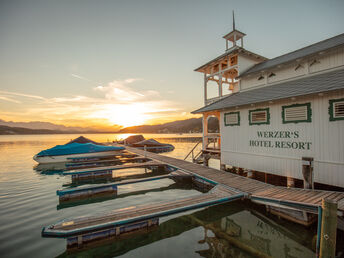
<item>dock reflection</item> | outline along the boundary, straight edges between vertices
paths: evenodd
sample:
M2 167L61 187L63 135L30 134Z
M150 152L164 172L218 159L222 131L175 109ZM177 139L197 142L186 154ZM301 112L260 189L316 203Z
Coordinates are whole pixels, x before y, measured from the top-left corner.
M129 252L139 252L140 248L146 248L144 252L150 251L149 247L154 243L155 248L165 241L178 235L186 235L191 231L197 229L201 229L202 235L197 238L185 238L189 246L196 246L194 253L203 257L314 257L314 253L309 245L305 244L305 239L311 239L311 233L304 228L299 227L303 234L297 234L271 220L262 213L245 208L245 203L239 201L229 204L220 205L208 208L192 213L169 219L161 222L159 226L142 230L138 232L111 238L87 244L80 248L68 249L57 257L73 257L77 256L104 257L111 257L124 255ZM180 255L183 256L183 250L180 250Z
M161 192L174 189L179 189L190 190L194 188L191 184L187 184L179 182L177 182L165 187L152 188L143 190L134 191L127 193L121 193L116 195L91 197L86 199L78 200L73 200L61 202L61 200L57 206L57 210L84 205L112 200L115 199L125 198L130 196L141 195L142 195L153 192Z

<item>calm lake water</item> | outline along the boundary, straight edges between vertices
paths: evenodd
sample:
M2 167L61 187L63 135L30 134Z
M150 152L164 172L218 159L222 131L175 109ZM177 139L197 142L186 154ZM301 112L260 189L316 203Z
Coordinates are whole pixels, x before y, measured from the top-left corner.
M27 135L25 136L0 136L0 257L112 257L116 256L125 257L255 257L247 251L247 247L271 257L315 257L312 248L312 239L315 234L315 227L308 229L266 214L263 209L257 207L248 202L236 202L161 218L157 227L148 232L124 237L119 240L105 241L91 247L71 252L66 250L66 239L41 238L41 231L43 227L66 218L97 214L119 208L158 201L171 200L201 194L198 191L187 186L175 184L173 180L167 179L118 187L120 195L116 198L66 206L60 205L55 191L69 186L72 178L58 174L43 174L33 169L36 164L32 157L41 150L52 147L58 144L63 144L80 135ZM159 141L173 144L176 149L172 152L163 154L183 159L196 142L184 138L191 135L143 135L147 138L159 138ZM85 136L94 140L104 142L123 138L128 135L100 134ZM120 173L130 175L143 173L142 169L129 169L113 174ZM218 162L214 161L209 164L214 167L219 167Z

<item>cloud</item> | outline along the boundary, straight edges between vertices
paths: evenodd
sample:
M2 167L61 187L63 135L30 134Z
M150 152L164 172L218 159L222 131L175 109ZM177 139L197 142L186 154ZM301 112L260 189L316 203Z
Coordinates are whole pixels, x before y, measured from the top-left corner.
M74 103L81 102L88 103L96 101L96 99L84 96L75 96L71 97L63 97L53 98L49 100L55 103L60 103L69 102Z
M69 74L73 77L87 82L89 82L93 84L103 84L99 82L96 82L83 76L75 74L71 73L73 74Z
M18 103L18 104L22 102L19 101L8 97L2 96L0 96L0 100L4 100L9 102Z
M86 96L82 95L70 96L61 96L53 98L45 98L40 96L25 94L14 92L5 92L9 95L30 98L30 101L25 101L20 106L22 110L13 112L13 117L29 117L36 120L53 122L66 120L95 122L93 121L108 121L108 125L118 124L125 126L137 125L158 119L169 119L181 111L177 103L163 99L158 91L138 89L132 87L134 83L143 79L131 78L123 80L114 80L110 82L105 86L101 86L93 87L94 91L98 92L97 96ZM5 115L9 117L9 113L0 112L0 115ZM18 100L13 99L9 100L5 100L14 102ZM5 95L4 98L10 98Z
M142 101L147 101L153 97L158 97L161 95L156 91L150 90L142 91L133 89L128 85L143 79L130 78L125 80L115 80L111 82L106 86L98 86L93 89L100 92L105 93L105 98L109 100L114 101L117 103L123 103Z
M16 96L24 97L28 98L39 99L44 100L47 99L41 96L28 94L27 94L15 92L5 91L0 90L1 95L2 94Z

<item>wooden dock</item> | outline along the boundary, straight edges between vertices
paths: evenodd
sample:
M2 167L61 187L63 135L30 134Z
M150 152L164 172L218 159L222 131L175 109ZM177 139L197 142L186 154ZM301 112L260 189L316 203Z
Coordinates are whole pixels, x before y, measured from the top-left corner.
M97 216L74 218L76 219L66 220L43 228L42 235L46 237L63 237L61 238L71 237L77 235L82 235L92 231L100 232L104 230L106 231L111 229L120 234L119 227L137 222L145 221L160 217L174 214L189 210L210 206L243 198L244 194L232 190L224 186L217 185L206 194L200 194L196 196L184 198L166 202L161 202L145 205L127 207L122 209L114 210L110 213Z
M59 197L60 201L66 200L70 200L76 198L87 198L96 196L96 195L108 193L111 194L117 194L117 187L123 185L140 183L159 180L169 178L171 179L179 177L183 178L188 177L192 175L178 170L165 175L156 176L145 178L141 178L124 180L112 183L89 185L78 187L74 187L58 190L57 189L56 193Z
M133 153L144 156L158 162L162 162L173 167L193 174L199 177L202 177L216 184L221 184L231 188L234 190L244 193L252 200L261 203L267 204L272 206L299 209L314 213L318 212L318 208L321 204L322 199L326 198L337 202L338 206L338 215L343 216L344 212L344 192L327 191L296 188L291 188L276 186L227 172L211 168L201 165L178 159L153 153L149 152L126 146L127 150Z
M110 171L123 169L134 168L144 168L158 166L164 166L165 164L161 162L151 161L147 161L149 162L140 163L126 164L122 165L110 166L105 166L94 168L79 169L71 170L64 172L63 171L63 175L77 175L84 174L101 172L106 171Z
M53 224L43 228L42 235L46 237L60 237L69 239L77 237L77 243L83 244L83 238L88 239L98 236L120 235L121 233L148 227L157 223L156 219L160 217L178 213L185 211L219 204L245 198L250 199L255 202L274 207L300 210L312 213L317 214L323 197L338 203L338 215L343 217L344 207L344 193L340 192L313 190L275 186L252 179L178 159L148 152L127 146L127 150L137 155L148 158L152 160L144 163L105 167L101 167L92 169L84 169L63 173L72 175L97 172L137 167L167 166L176 170L174 173L181 176L185 176L185 173L193 175L198 180L215 185L215 187L205 194L200 194L196 196L169 201L129 207L121 209L115 210L107 214L102 214L98 216L83 217L67 220Z

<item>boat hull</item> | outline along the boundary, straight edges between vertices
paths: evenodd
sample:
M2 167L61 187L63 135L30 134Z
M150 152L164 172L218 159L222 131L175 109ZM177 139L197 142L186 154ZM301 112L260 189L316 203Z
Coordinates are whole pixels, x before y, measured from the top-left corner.
M36 155L32 158L36 161L41 164L52 163L66 162L70 162L70 159L73 158L77 158L96 157L102 157L116 155L120 154L121 150L111 150L113 151L94 152L90 153L86 153L72 154L67 155L47 156L38 156Z

